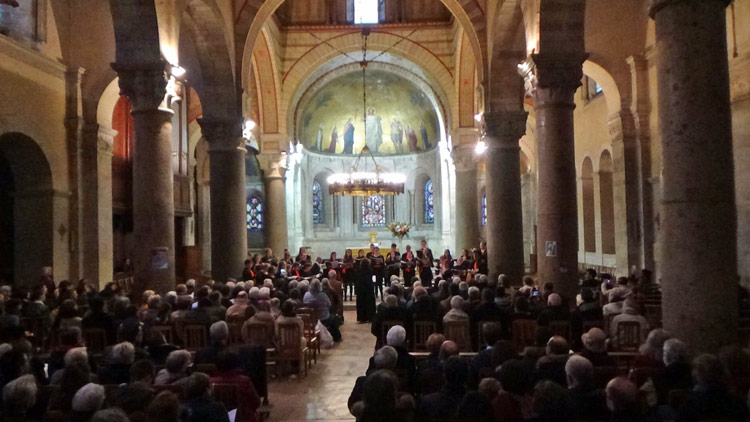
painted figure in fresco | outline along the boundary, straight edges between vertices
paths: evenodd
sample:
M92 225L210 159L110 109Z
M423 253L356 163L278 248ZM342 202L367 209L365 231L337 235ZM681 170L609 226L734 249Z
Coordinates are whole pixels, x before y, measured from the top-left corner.
M430 150L431 146L429 142L427 131L424 121L422 121L421 124L420 133L421 131L421 137L423 141L425 150Z
M344 141L344 147L343 154L353 154L354 134L355 129L352 122L352 118L349 118L346 123L344 127L343 135Z
M338 127L334 126L332 131L330 144L327 150L328 153L335 153L336 151L337 141L338 137L337 128Z
M366 125L366 139L365 141L367 146L372 152L376 152L382 143L382 135L381 117L375 114L374 108L369 108L367 114L365 123Z
M415 132L410 125L407 125L406 133L409 151L411 152L415 152L419 150L417 143L418 142L416 133Z
M394 117L391 123L391 139L394 146L395 152L398 153L403 152L403 128L401 123Z
M319 124L319 129L317 133L316 141L315 145L314 150L319 151L323 150L322 149L323 128L323 124Z

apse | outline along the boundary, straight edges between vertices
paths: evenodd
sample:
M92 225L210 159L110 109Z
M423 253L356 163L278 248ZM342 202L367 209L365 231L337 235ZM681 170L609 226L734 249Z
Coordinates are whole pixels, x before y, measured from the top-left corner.
M344 155L357 155L366 145L375 155L391 155L417 153L433 150L440 140L440 126L437 113L428 95L413 82L393 72L377 69L368 69L365 80L366 109L363 105L363 77L361 72L354 71L346 73L328 81L307 97L306 102L300 106L296 123L297 138L307 150L322 153Z

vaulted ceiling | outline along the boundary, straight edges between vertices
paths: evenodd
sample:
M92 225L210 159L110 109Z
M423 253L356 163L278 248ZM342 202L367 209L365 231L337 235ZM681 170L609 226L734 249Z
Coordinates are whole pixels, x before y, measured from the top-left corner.
M347 24L347 0L286 0L275 13L276 18L281 26L340 24ZM385 19L382 23L413 23L436 22L450 22L452 18L450 11L444 6L440 0L390 0L385 3Z

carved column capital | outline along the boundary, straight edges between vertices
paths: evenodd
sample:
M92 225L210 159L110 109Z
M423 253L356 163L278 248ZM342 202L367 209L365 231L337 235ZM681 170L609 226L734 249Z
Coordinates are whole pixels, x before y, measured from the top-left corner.
M649 7L649 16L654 20L656 14L663 9L671 5L682 3L701 3L709 1L713 1L718 2L725 8L730 4L731 4L732 0L651 0Z
M226 151L235 150L245 145L242 138L242 119L224 119L202 118L197 120L200 126L203 137L207 140L209 152L214 151Z
M474 149L474 145L459 145L454 147L451 153L456 170L458 172L476 171L477 167L476 162L477 158Z
M486 112L484 115L485 129L487 136L490 140L490 147L501 145L510 145L518 148L518 141L526 132L527 117L528 112L521 110L515 111L502 111Z
M132 110L134 113L158 109L163 102L164 102L168 80L165 70L164 63L157 63L147 66L142 66L136 67L118 63L113 63L112 68L118 73L120 90L121 94L126 95L132 106Z
M581 84L581 80L583 76L582 65L589 55L585 53L574 55L548 54L533 54L519 66L519 72L524 79L526 92L534 97L536 107L550 103L574 105L572 96Z
M286 153L262 153L257 156L261 164L266 180L277 179L285 179L285 174L288 168L288 157Z

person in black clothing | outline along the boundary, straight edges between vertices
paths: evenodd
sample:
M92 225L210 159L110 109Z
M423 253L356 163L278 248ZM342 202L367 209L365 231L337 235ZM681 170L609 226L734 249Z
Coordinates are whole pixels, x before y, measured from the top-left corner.
M639 391L636 385L624 377L616 377L607 384L605 392L606 392L607 405L611 413L610 422L644 422L650 420L642 414L638 401L638 397Z
M371 322L374 318L375 314L375 298L372 278L374 273L371 267L369 259L363 259L360 263L356 278L356 289L355 287L356 297L357 321L361 323Z
M384 298L384 300L377 312L371 326L371 332L376 338L376 349L385 344L384 332L382 333L384 321L398 321L404 327L411 327L409 315L400 308L397 296L390 294Z
M387 279L390 280L390 277L395 275L397 278L400 274L401 262L401 254L397 251L397 246L395 243L391 245L391 248L386 257L385 263L387 267Z
M404 422L412 419L410 413L400 409L397 402L399 387L399 383L397 378L392 372L385 370L379 370L367 376L364 386L364 403L363 410L357 418L357 422Z
M733 421L750 421L750 416L747 405L744 401L730 393L726 384L727 374L718 357L706 353L696 358L693 362L693 377L695 385L694 389L679 410L677 420L679 422L688 422L710 420Z
M554 381L564 387L568 386L565 371L565 366L569 356L569 346L567 340L560 336L553 336L547 343L546 355L540 358L537 363L537 367L535 373L535 378L537 381L546 380Z
M616 366L615 362L609 355L606 349L606 335L599 327L593 327L588 332L583 334L581 338L584 348L579 354L591 362L594 367L612 367Z
M415 273L416 263L415 256L411 249L411 245L406 245L406 252L401 255L401 269L402 269L406 287L411 287L413 283L412 279L415 277Z
M606 404L606 396L604 391L594 386L594 367L586 358L579 356L571 356L566 363L565 368L568 386L568 396L572 420L605 420L609 418L609 411Z
M112 347L109 361L99 369L98 380L101 384L121 384L130 382L130 368L134 361L135 357L135 350L133 345L128 342L122 342Z
M371 244L371 250L366 254L366 258L370 260L370 261L375 279L375 286L374 286L376 297L378 292L380 293L381 301L383 297L383 286L386 282L385 277L386 271L384 258L380 254L379 248ZM389 286L390 281L387 281Z
M510 339L510 315L499 307L497 305L495 299L495 291L491 288L486 288L481 291L481 303L470 313L471 324L470 328L474 344L476 344L478 324L482 321L497 321L500 325L502 338Z
M473 390L477 388L480 381L487 372L491 374L494 369L493 362L493 347L502 337L502 329L500 324L496 322L487 322L480 328L486 349L480 351L470 362L469 369L468 387Z
M209 329L210 344L200 350L196 353L195 360L195 364L215 364L219 353L226 349L227 342L229 337L229 331L227 323L223 321L219 321L212 324Z
M687 351L687 347L682 341L673 338L665 341L663 348L663 360L665 365L664 369L652 377L653 382L657 395L658 404L661 406L667 405L669 400L669 392L675 390L689 390L693 388L692 373Z
M466 393L466 389L465 385L468 377L468 366L459 358L454 356L445 361L443 374L445 383L443 387L440 391L424 396L421 403L420 412L427 420L436 419L448 417L454 415L457 411L460 403Z
M423 287L430 289L432 283L433 275L432 268L434 265L434 257L432 251L427 246L427 240L421 240L421 249L417 253L417 261L419 268L419 276Z
M402 391L413 391L416 384L416 379L417 367L415 357L410 354L406 347L406 332L404 328L398 325L391 328L386 335L386 343L397 351L398 357L394 372L399 376L399 380L402 386ZM373 358L371 357L369 363L367 373L371 373L375 367Z
M229 422L227 411L224 405L211 399L210 388L210 379L207 374L199 373L194 373L185 381L185 393L184 414L182 420L188 422Z
M242 272L242 276L241 280L244 281L250 280L254 280L255 276L255 272L253 270L253 264L252 260L248 259L247 258L244 262L244 266Z
M383 346L375 351L372 360L373 365L372 372L379 370L386 370L393 371L396 365L398 357L397 351L392 346ZM362 401L364 398L364 386L367 378L367 374L357 378L353 389L348 400L348 407L350 411L356 418L362 410L358 407L362 405Z

